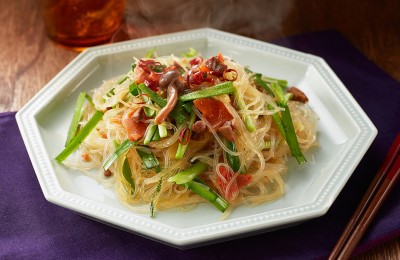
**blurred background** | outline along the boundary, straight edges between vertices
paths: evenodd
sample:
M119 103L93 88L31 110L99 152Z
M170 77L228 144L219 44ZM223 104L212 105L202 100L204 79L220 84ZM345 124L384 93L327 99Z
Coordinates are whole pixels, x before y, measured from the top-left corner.
M203 27L210 27L269 42L283 37L330 29L337 30L368 58L397 80L400 81L400 0L357 0L353 1L343 0L330 1L326 0L217 0L173 0L169 1L159 0L148 1L144 0L128 0L124 21L111 40L118 41ZM77 55L76 51L68 50L60 51L60 47L46 37L41 14L37 3L41 1L22 0L14 1L0 0L0 20L2 25L0 31L0 70L8 76L0 78L0 86L11 89L18 98L11 100L12 95L0 95L0 111L19 110L38 90L28 86L43 86ZM48 73L37 73L45 68ZM21 91L27 92L21 96Z
M128 26L125 30L130 38L136 38L151 35L203 27L210 27L266 41L270 41L281 37L328 29L334 29L340 32L368 57L383 68L389 71L400 64L400 0L367 1L357 0L353 1L341 0L330 1L326 0L249 0L245 1L235 0L205 0L201 1L191 0L157 1L136 0L136 1L129 0L126 15L126 22ZM395 78L400 81L400 69L396 69Z

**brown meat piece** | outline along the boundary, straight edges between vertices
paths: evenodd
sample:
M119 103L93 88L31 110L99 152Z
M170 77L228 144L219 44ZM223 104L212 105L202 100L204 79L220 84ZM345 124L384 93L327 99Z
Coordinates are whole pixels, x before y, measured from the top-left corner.
M203 121L199 120L200 121L196 121L192 126L192 131L199 134L204 133L206 131L207 127L205 123Z
M292 87L288 89L287 92L292 94L293 96L292 100L302 102L302 103L306 103L308 102L308 98L307 97L302 91L295 87Z
M217 132L223 136L223 137L229 141L234 141L235 139L235 135L233 127L233 124L232 119L231 121L227 121L221 126L217 129Z
M226 65L220 60L218 56L213 56L215 57L212 57L207 60L206 59L205 65L210 71L209 73L218 77L222 76L225 70L227 70L227 65Z

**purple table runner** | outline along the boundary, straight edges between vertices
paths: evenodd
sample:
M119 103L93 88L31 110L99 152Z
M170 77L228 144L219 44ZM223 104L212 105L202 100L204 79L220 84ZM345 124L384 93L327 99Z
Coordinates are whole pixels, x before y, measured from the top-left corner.
M273 43L287 47L320 56L328 63L368 115L378 129L378 135L336 201L326 215L303 223L293 227L198 248L181 250L93 221L69 210L52 204L46 201L41 190L16 124L14 112L0 113L0 258L12 259L19 258L37 259L42 258L50 259L69 258L157 259L164 258L185 259L235 259L239 258L254 259L316 259L326 257L329 253L356 207L382 161L391 143L400 129L400 84L382 71L354 48L336 31L325 31L286 38ZM360 243L355 253L360 253L382 242L400 235L400 184L398 183Z

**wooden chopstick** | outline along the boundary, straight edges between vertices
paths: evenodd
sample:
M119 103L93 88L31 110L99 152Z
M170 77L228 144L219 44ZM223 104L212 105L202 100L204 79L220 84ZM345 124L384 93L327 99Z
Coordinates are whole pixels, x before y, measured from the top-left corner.
M378 171L376 175L346 227L340 237L330 255L328 260L341 259L348 259L360 240L374 217L380 208L400 176L400 133L399 133L390 148L383 163Z

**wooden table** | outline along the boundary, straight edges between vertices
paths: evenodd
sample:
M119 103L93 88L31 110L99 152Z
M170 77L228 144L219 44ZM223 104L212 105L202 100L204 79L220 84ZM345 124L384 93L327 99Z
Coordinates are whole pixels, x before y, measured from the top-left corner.
M208 0L198 1L194 0L158 1L132 1L128 3L126 22L130 26L125 35L133 38L203 27L211 27L254 38L265 41L270 41L285 36L332 28L338 30L348 39L366 56L394 78L400 82L400 1L394 0L367 1L329 0L296 0L252 1L224 0L218 1ZM35 1L27 0L12 1L0 0L0 73L0 112L18 110L79 53L59 46L48 39L44 31L40 14ZM400 237L358 257L360 259L400 259Z

